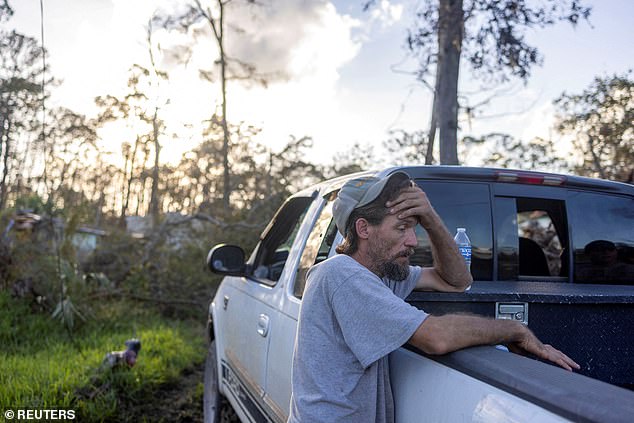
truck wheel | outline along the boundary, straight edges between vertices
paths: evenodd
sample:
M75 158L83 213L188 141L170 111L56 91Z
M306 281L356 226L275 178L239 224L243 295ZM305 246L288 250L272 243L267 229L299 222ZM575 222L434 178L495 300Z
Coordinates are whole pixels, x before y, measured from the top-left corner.
M204 423L239 423L239 420L235 412L227 400L222 395L219 391L219 380L217 368L217 354L215 340L209 343L208 353L206 359L204 373L204 390L203 403Z

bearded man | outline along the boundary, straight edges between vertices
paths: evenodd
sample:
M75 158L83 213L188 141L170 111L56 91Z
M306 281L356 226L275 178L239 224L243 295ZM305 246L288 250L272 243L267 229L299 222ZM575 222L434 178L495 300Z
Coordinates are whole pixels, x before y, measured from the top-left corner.
M389 376L388 354L408 342L428 354L443 354L470 346L504 344L513 352L528 352L569 370L580 367L563 353L549 345L542 344L527 327L516 321L491 319L468 315L452 315L434 316L407 304L404 300L414 289L459 292L471 286L472 278L454 240L420 188L403 172L396 172L383 178L365 177L349 180L341 189L333 205L333 215L338 229L344 236L344 242L337 247L338 254L310 269L300 311L293 359L291 408L288 422L394 422L394 408ZM409 265L409 259L418 243L414 228L419 224L428 232L435 266L428 269Z

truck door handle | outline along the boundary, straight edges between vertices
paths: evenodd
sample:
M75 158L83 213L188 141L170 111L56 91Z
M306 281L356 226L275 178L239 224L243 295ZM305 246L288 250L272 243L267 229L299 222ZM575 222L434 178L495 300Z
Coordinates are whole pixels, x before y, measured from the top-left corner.
M263 337L267 337L269 330L269 324L270 320L268 315L264 314L260 314L258 319L257 326L257 333Z
M496 302L495 307L495 315L496 319L516 320L526 325L528 324L528 303L516 303Z

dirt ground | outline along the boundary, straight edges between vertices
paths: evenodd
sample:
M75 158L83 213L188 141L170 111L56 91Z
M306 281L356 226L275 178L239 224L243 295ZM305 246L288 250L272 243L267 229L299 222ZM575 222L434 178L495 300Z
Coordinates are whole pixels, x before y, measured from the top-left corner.
M195 367L186 370L176 382L171 384L162 386L153 396L153 401L149 403L132 405L127 405L133 409L133 414L137 417L137 421L168 423L203 423L202 400L202 388L204 368L204 363L199 363Z

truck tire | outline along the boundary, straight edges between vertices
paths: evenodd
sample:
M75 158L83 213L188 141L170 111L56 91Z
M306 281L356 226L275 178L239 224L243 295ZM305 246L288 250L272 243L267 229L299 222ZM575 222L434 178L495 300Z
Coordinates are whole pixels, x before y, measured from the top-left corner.
M223 395L219 392L219 384L217 356L215 341L211 341L209 345L205 363L204 376L203 414L205 423L239 423L239 419L232 407Z

